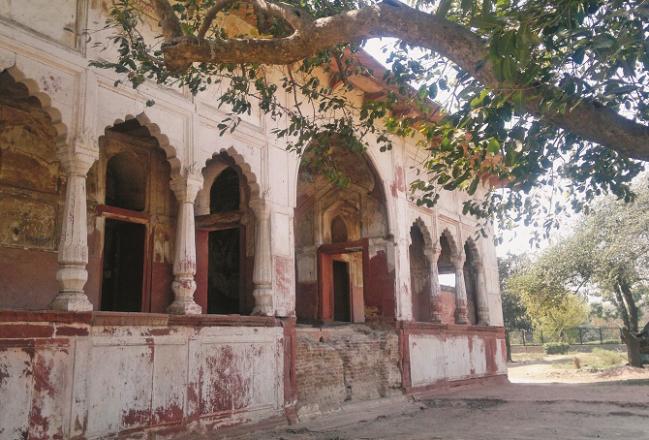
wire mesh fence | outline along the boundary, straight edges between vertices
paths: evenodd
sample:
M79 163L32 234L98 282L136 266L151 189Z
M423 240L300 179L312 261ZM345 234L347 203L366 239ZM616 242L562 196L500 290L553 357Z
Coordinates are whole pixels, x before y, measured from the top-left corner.
M509 330L510 345L542 345L549 342L564 342L575 345L591 345L618 344L622 344L620 329L616 327L573 327L565 330L561 336L549 335L545 334L540 330L521 330L517 329Z

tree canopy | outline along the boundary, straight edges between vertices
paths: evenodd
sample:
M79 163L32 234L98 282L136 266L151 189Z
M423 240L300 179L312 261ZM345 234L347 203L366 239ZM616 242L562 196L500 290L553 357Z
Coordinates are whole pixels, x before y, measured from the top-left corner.
M274 118L286 117L289 123L274 130L276 135L287 139L289 148L299 153L311 147L325 167L334 163L327 159L332 141L358 152L374 141L389 150L395 135L415 137L428 154L421 177L413 186L422 204L433 205L440 189L463 189L473 194L482 182L491 189L484 198L466 202L464 211L485 217L492 215L547 227L557 226L557 214L569 207L579 211L599 195L611 193L627 201L633 197L629 182L642 170L641 162L649 159L649 44L649 4L643 1L599 0L419 0L411 2L362 0L115 0L107 26L114 29L119 59L94 61L93 65L121 72L135 87L147 80L189 88L195 94L219 82L225 88L218 101L230 107L232 115L221 123L221 130L235 129L240 116L255 105ZM395 37L386 54L391 69L381 76L386 85L386 93L366 94L360 105L348 97L351 76L376 74L354 56L369 38ZM149 39L140 30L149 2L159 22L161 38ZM230 16L250 24L248 31L233 31L226 25ZM269 65L280 72L278 79L269 81ZM282 95L294 97L289 104L281 100ZM441 110L432 100L443 101Z
M609 198L604 198L596 203L592 212L577 224L573 233L564 237L556 244L545 250L534 262L529 264L507 281L507 288L520 294L531 317L545 315L544 310L556 308L570 298L587 295L600 297L603 302L612 305L623 323L623 333L629 349L630 361L639 356L637 352L631 353L633 343L643 336L639 335L642 329L641 322L645 320L649 297L649 215L649 191L645 177L642 182L637 184L637 196L633 202L627 203Z

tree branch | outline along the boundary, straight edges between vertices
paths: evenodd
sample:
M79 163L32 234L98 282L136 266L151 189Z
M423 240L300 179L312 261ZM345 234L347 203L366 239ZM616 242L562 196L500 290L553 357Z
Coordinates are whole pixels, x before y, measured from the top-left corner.
M197 38L202 41L214 20L219 12L232 5L236 0L217 0L215 4L207 11L197 34Z
M377 4L327 17L311 20L289 12L291 8L264 0L254 1L286 20L297 31L287 38L261 39L250 38L202 41L189 37L176 38L163 46L167 66L172 70L182 70L194 62L223 63L255 63L273 65L284 65L296 62L339 44L375 37L395 37L415 46L431 50L447 58L472 75L484 85L494 90L520 90L523 95L523 107L529 113L555 126L569 131L583 138L614 150L627 157L645 161L649 161L649 127L625 118L613 110L605 107L598 103L573 97L567 100L567 109L564 113L543 108L543 96L564 96L563 91L552 85L540 85L533 87L517 81L502 82L498 80L494 67L488 60L488 48L484 41L473 32L440 16L413 9L402 3L391 0L386 0ZM299 26L308 26L308 32L299 32Z
M152 0L152 3L158 17L165 41L170 41L175 38L180 38L183 34L179 20L170 4L168 0Z

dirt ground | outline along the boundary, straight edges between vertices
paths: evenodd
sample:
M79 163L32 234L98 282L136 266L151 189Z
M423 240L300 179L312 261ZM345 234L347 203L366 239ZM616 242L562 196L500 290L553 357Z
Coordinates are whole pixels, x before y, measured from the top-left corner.
M234 438L242 440L262 439L277 440L359 440L363 439L428 440L514 440L533 439L537 440L558 439L566 440L587 439L649 439L649 380L583 384L512 384L460 390L416 400L403 399L359 404L305 423L271 431L250 433Z
M642 370L616 365L600 370L593 366L601 360L581 357L579 370L574 364L574 356L569 354L553 358L541 357L510 365L511 379L520 383L471 387L438 393L415 399L405 397L350 405L341 410L293 426L226 437L241 440L265 439L272 440L469 440L626 439L649 439L649 370Z

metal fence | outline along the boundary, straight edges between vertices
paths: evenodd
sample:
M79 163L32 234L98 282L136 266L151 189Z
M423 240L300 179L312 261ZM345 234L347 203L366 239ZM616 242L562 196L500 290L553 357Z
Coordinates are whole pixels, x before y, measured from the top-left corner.
M566 329L561 337L552 337L545 335L539 330L529 331L531 330L518 330L520 329L509 330L509 339L511 345L542 345L548 342L565 342L571 344L589 345L612 344L618 344L622 343L620 329L616 327L575 327Z

